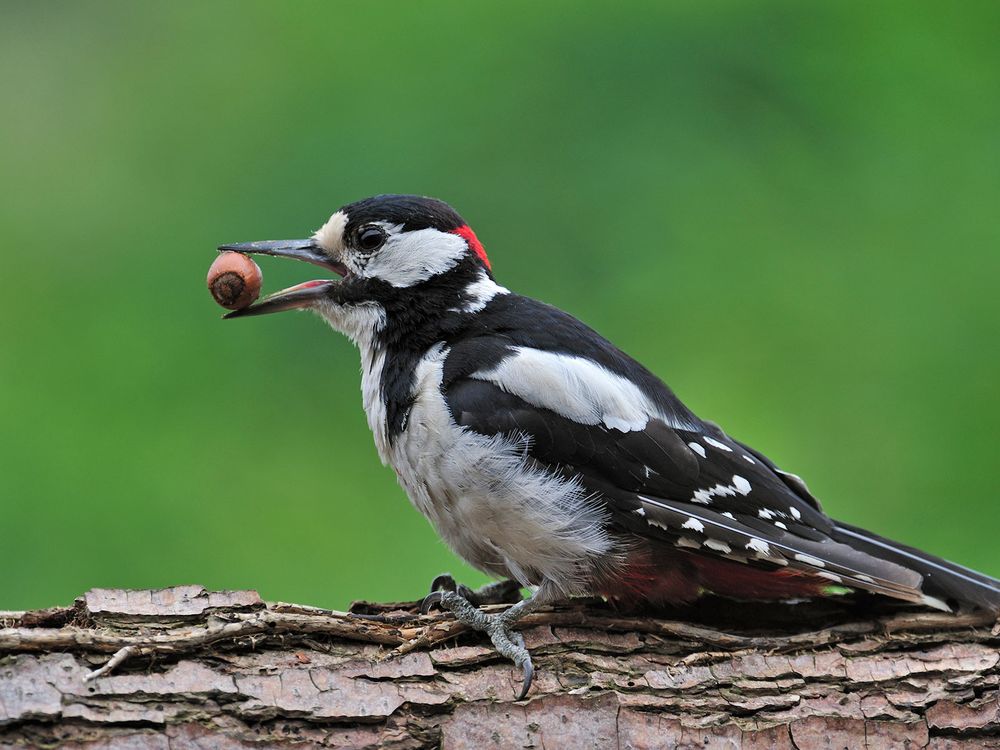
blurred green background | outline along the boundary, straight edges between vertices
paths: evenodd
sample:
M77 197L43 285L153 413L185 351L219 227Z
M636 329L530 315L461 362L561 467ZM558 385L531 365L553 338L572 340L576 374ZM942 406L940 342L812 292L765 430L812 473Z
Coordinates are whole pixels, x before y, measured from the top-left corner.
M352 598L413 599L444 569L476 584L484 579L454 559L379 463L360 406L358 356L346 341L306 314L224 322L204 287L204 274L221 242L305 236L341 204L378 192L417 192L450 200L479 232L502 284L573 311L664 377L694 409L805 477L831 514L1000 575L997 499L1000 233L1000 5L838 2L528 3L7 2L0 21L2 294L0 298L0 610L64 603L93 586L152 587L183 583L257 588L264 597L343 608ZM314 275L299 263L262 260L267 290Z

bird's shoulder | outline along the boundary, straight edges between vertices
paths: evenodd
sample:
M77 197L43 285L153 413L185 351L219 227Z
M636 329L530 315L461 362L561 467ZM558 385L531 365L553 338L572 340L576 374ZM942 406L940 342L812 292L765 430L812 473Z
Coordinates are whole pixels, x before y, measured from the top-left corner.
M649 402L673 424L699 427L699 421L660 378L595 330L571 314L554 306L526 296L511 293L496 296L477 314L465 316L446 338L448 352L443 375L445 387L460 379L495 370L494 377L502 387L514 386L516 392L534 388L545 390L559 383L589 386L604 392L619 389L622 393L621 399Z

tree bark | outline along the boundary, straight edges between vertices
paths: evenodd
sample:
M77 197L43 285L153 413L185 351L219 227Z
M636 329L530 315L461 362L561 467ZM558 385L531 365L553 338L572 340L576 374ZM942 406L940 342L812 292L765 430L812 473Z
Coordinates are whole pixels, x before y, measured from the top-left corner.
M487 641L442 613L420 616L414 604L356 604L350 613L261 601L255 591L209 592L195 585L155 591L91 590L70 607L23 613L0 612L0 749L28 747L198 749L331 747L336 748L670 748L1000 748L1000 703L998 695L1000 637L990 616L941 614L882 608L870 601L852 603L746 604L714 599L654 616L621 614L599 602L583 602L525 617L522 628L537 670L528 700L513 702L521 675L495 654Z

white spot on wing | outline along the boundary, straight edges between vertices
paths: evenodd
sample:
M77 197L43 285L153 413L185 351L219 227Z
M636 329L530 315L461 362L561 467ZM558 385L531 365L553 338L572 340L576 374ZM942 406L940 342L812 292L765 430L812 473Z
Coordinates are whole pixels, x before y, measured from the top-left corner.
M704 439L706 443L718 449L722 450L726 452L732 452L731 448L725 444L706 435L703 439Z
M838 583L843 581L842 576L826 571L818 571L816 575Z
M779 521L775 521L774 524L775 526L780 528L787 531L787 527L783 522Z
M720 483L711 488L696 490L692 497L692 502L705 505L711 504L713 497L735 496L736 492L732 486L728 485L724 485Z
M795 552L794 557L795 560L804 564L820 568L824 568L826 563L817 558L807 555Z
M688 443L689 448L703 458L706 458L706 451L704 447L700 444L693 441Z
M692 530L698 532L704 532L704 526L702 522L697 519L693 518L688 518L681 526L682 529L687 529Z
M769 544L762 539L752 538L750 542L746 544L746 549L755 552L760 555L765 556L769 556L771 553Z
M792 506L790 508L790 512L793 518L797 520L801 519L801 513L796 507Z
M742 456L744 460L745 460L754 466L757 462L750 456L746 454L743 454Z
M727 512L722 512L721 515L729 518L733 520L735 520L735 516L730 512L726 511Z
M712 539L705 539L704 546L719 552L727 554L731 552L730 546L724 542Z
M752 490L750 482L743 477L738 475L733 475L733 484L729 485L720 483L708 489L700 489L694 492L691 501L703 505L709 505L714 497L718 497L735 496L737 493L745 496ZM764 510L759 512L763 514Z
M636 514L642 517L645 517L646 513L645 509L641 507L640 507L632 511Z

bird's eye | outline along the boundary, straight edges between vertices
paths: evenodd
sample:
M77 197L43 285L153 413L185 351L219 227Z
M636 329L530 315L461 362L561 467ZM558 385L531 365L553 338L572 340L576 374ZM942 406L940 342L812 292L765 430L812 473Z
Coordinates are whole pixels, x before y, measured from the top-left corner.
M386 233L381 227L374 225L369 225L360 229L358 233L358 245L359 249L365 252L373 252L383 245L387 237Z

